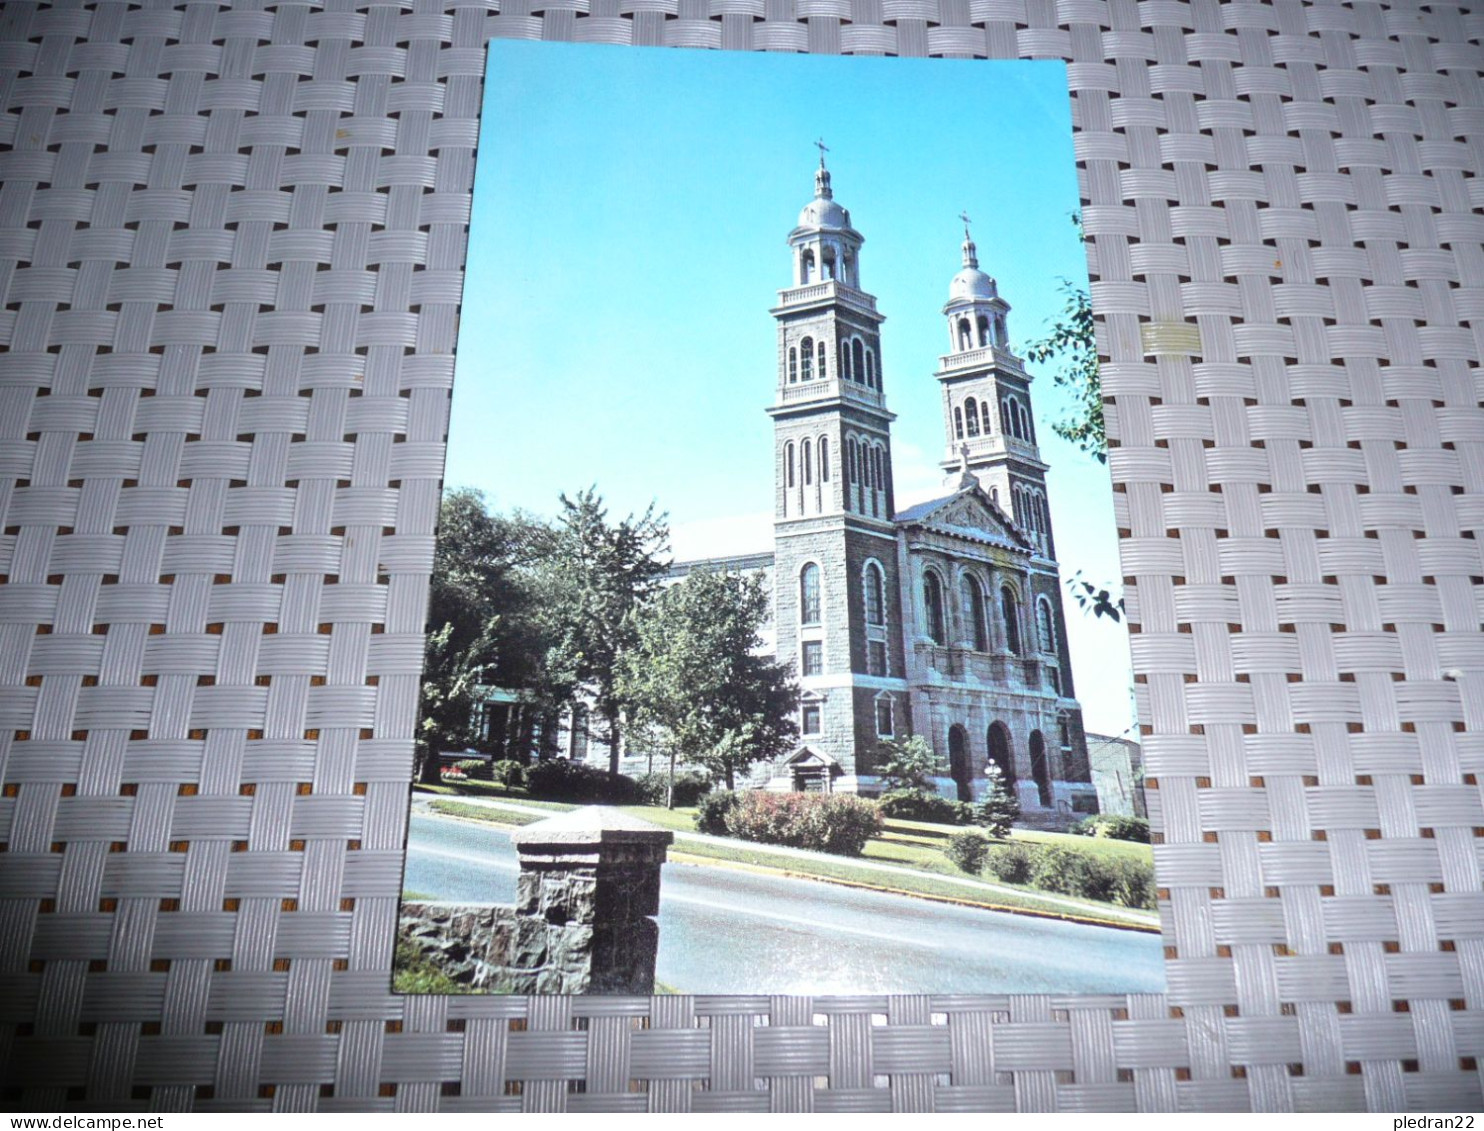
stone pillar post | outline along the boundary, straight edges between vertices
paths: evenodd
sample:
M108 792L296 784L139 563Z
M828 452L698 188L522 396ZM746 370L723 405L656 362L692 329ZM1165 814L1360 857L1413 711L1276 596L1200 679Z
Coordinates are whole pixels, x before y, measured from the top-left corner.
M608 806L591 806L525 826L510 836L519 856L515 933L509 958L519 984L512 992L546 994L653 994L657 949L661 868L674 835Z

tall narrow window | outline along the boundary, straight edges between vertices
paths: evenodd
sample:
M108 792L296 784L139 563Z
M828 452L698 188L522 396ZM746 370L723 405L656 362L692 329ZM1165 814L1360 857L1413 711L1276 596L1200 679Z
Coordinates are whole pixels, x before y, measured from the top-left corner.
M820 582L820 571L818 566L811 562L804 566L800 575L800 609L801 623L807 625L816 625L820 623L821 617Z
M1012 654L1021 655L1019 616L1018 603L1014 592L1006 585L1001 591L1001 610L1005 628L1007 646Z
M844 380L856 380L850 365L850 349L848 341L842 339L839 344L839 372Z
M1050 602L1044 597L1037 601L1037 618L1038 640L1040 649L1043 653L1054 654L1056 650L1056 639L1053 613Z
M807 486L813 483L813 472L811 442L806 439L800 444L800 458L803 484Z
M865 349L865 384L869 387L873 388L877 387L877 383L875 369L875 358L874 351L869 348Z
M801 733L805 735L816 735L820 733L821 727L821 706L817 703L804 703L801 710Z
M894 734L892 702L890 698L876 699L876 726L878 736L888 737Z
M991 434L991 428L990 407L988 401L985 400L980 403L980 409L982 428L983 434L987 436Z
M798 356L796 347L790 347L788 354L788 382L791 384L797 382Z
M858 379L863 380L865 373L864 348L861 338L852 339L851 349L853 369Z
M864 572L864 608L867 625L878 626L884 624L884 588L881 568L873 562L868 562Z
M785 479L786 487L791 488L795 487L795 448L793 442L785 444Z
M810 285L814 280L814 269L815 263L813 250L805 249L801 256L800 277L801 285Z
M979 315L977 319L978 338L981 349L990 345L990 326L989 319L983 315Z
M988 651L988 645L985 624L985 610L983 593L977 581L972 577L966 575L962 580L963 606L964 615L970 623L970 637L974 651Z
M854 466L856 447L856 441L852 438L848 438L845 453L845 458L843 466L843 473L846 484L849 485L855 482L857 478Z
M927 625L930 638L935 644L942 645L946 642L946 634L942 585L936 573L929 572L925 575L924 586L924 600L927 617Z
M971 326L967 318L963 318L958 321L957 327L958 341L958 352L964 352L972 348Z
M826 361L827 349L826 342L822 338L817 345L818 379L823 380L827 378L827 365Z
M979 426L978 405L975 397L968 397L963 406L968 436L975 436L979 435Z
M801 360L801 379L805 382L811 381L813 376L814 341L811 337L805 337L800 344Z
M829 443L828 438L821 436L818 441L818 453L820 476L821 482L828 482L830 478Z
M813 640L803 642L801 650L801 676L817 676L823 674L823 646L821 641Z
M965 431L962 406L955 406L953 411L955 432L956 438L963 439L965 435Z

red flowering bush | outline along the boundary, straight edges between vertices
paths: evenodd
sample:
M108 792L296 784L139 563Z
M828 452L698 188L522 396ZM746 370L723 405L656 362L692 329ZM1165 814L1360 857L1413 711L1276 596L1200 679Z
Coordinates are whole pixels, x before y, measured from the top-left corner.
M783 845L844 855L860 855L867 841L884 830L884 820L876 804L853 795L748 792L739 794L723 818L727 835L756 842Z

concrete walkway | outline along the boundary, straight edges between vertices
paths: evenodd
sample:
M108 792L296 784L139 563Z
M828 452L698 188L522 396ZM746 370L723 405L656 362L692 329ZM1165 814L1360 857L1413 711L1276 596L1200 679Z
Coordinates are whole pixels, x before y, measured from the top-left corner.
M931 877L934 881L963 888L967 899L971 893L1013 898L1018 901L1031 897L1047 905L1062 908L1071 916L1126 924L1131 927L1158 931L1160 926L1158 915L1148 912L1102 904L1095 904L1051 893L1031 892L1001 884L885 863L820 853L809 850L722 837L697 832L675 831L675 850L682 851L685 842L706 843L733 850L741 850L779 858L778 868L786 868L790 859L824 862L863 873L862 882L868 882L868 874L894 874L913 877ZM436 800L451 801L476 807L510 811L532 816L551 817L554 811L511 801L465 795L433 795L413 792L413 800L424 804Z

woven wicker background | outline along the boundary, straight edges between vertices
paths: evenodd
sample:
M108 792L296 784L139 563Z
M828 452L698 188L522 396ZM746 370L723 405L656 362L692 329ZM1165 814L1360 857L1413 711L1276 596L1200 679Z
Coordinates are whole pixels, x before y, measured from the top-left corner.
M1476 379L1484 320L1482 19L1454 6L1083 0L598 0L328 4L6 3L0 16L0 342L11 350L0 365L0 1049L7 1107L263 1109L954 1110L1480 1108L1484 1044L1484 671L1483 430ZM1167 997L400 999L387 993L424 615L469 211L485 40L493 36L835 53L1067 58L1071 77L1121 516L1165 904Z

